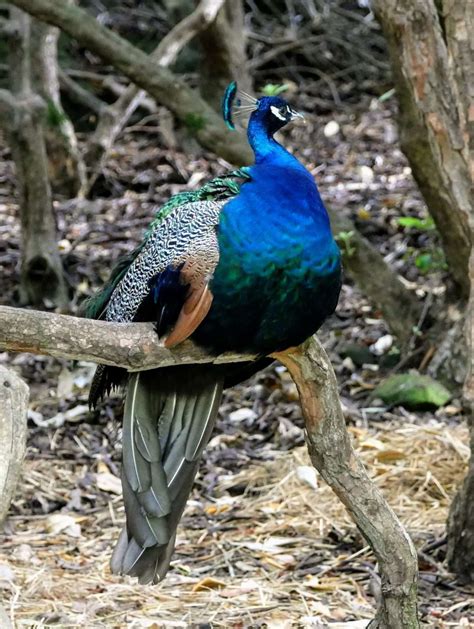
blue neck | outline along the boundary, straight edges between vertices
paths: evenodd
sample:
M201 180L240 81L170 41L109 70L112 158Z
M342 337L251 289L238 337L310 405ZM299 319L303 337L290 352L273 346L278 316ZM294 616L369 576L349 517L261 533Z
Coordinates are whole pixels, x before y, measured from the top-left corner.
M251 117L249 123L247 134L250 145L255 155L255 163L259 164L266 161L281 161L285 162L289 165L300 165L298 161L282 146L276 141L262 122L262 121L255 117Z

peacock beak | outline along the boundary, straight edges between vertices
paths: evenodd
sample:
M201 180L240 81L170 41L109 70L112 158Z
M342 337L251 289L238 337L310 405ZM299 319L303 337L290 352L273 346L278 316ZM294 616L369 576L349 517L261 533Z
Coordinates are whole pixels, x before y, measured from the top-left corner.
M290 109L290 116L291 114L290 120L292 121L296 119L300 119L304 120L304 115L300 112Z

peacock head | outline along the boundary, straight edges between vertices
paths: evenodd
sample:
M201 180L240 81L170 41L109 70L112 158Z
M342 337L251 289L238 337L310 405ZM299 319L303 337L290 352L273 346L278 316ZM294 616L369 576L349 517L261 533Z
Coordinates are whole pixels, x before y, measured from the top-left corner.
M236 83L232 82L228 87L224 95L222 106L224 120L230 129L235 129L233 118L240 116L250 115L250 122L258 124L264 128L271 136L288 123L296 118L303 118L302 114L292 109L290 105L280 96L264 96L257 99L237 89Z

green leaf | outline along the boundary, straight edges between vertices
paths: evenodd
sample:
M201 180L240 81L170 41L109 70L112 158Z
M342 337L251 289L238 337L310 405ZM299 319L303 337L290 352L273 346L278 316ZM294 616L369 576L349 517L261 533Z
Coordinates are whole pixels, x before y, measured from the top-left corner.
M417 229L423 231L434 230L435 226L433 219L430 217L422 219L415 217L399 217L397 220L398 224L403 227Z
M382 399L386 404L403 406L407 408L416 409L421 409L429 407L439 407L445 405L451 397L451 393L442 385L428 376L419 374L415 372L393 375L382 382L373 392L372 397L376 397Z
M415 262L416 267L422 272L425 273L429 271L433 268L433 259L431 253L422 253L416 257Z
M286 84L276 84L268 83L263 87L262 92L265 96L276 96L288 90L289 86Z
M352 240L356 232L352 231L340 231L335 235L335 239L341 249L342 254L350 258L356 251L354 246Z

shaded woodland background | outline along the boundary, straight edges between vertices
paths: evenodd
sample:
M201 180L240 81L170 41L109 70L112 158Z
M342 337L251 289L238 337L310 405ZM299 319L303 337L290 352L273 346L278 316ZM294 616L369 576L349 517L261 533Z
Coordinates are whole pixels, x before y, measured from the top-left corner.
M451 509L448 543L444 532L448 509L469 468L468 432L463 423L474 393L468 376L470 257L468 151L469 49L467 2L373 2L377 18L364 3L333 1L225 2L212 21L190 1L79 2L100 24L140 49L133 54L116 39L102 46L92 24L65 22L63 34L11 6L36 5L27 1L1 4L0 89L1 166L0 172L0 305L28 305L78 314L81 302L105 281L115 260L135 246L159 203L250 157L243 136L226 131L218 112L222 92L232 78L252 94L282 92L306 117L308 123L283 130L282 140L314 172L344 255L346 279L338 311L320 335L337 371L344 410L359 452L418 545L420 565L420 611L428 627L468 626L473 619L474 539L474 469ZM4 606L20 626L150 626L154 617L159 626L293 626L363 626L371 616L378 585L374 559L333 496L308 466L296 390L284 368L275 366L228 393L178 540L175 571L159 589L144 589L110 576L106 562L122 516L119 493L120 396L113 397L91 416L85 404L93 366L5 352L0 359L19 371L31 387L30 440L23 482L16 495L0 549L0 585ZM420 375L421 389L405 391ZM152 55L149 67L138 51Z

